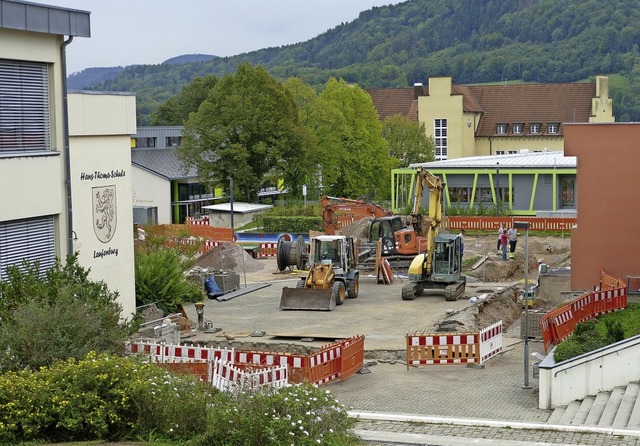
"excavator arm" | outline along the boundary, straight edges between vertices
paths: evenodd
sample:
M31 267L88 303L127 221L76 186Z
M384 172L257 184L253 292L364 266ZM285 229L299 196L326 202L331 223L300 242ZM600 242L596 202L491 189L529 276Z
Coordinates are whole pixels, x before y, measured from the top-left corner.
M345 222L351 222L370 217L377 218L392 215L392 213L387 211L379 205L351 199L324 196L319 200L324 212L322 213L324 232L328 235L334 235L339 227L340 218L343 218Z
M442 219L442 191L443 187L441 179L422 168L419 168L415 178L413 200L411 216L412 224L416 233L423 235L426 231L427 241L427 249L424 255L423 264L423 269L429 274L432 269L432 264L433 254L435 247L435 238ZM423 196L426 189L429 195L428 222L428 228L424 228L423 216L420 214Z

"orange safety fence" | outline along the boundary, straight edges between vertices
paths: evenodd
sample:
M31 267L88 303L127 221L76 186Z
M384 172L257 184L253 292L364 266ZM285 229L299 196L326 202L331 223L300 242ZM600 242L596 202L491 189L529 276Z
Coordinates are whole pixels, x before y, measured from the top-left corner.
M278 244L275 242L260 242L258 246L259 246L258 256L261 257L270 257L277 256L277 252Z
M210 380L210 366L209 362L166 362L157 364L162 367L170 370L175 373L192 375L202 381L207 382Z
M415 335L409 335L406 337L407 349L407 370L412 365L448 364L463 363L479 363L480 359L479 337L479 333L457 333L443 335L437 334Z
M341 362L341 381L344 381L363 368L364 360L364 336L357 336L340 341L342 345Z
M581 295L564 305L547 313L540 321L545 352L551 344L556 345L572 334L577 324L594 318L600 315L619 310L627 307L627 292L626 283L621 280L608 275L602 269L601 276L601 289Z
M506 228L512 227L515 221L524 221L530 223L529 231L538 231L561 232L570 231L572 227L576 225L576 218L537 217L528 217L524 216L512 217L489 217L447 216L447 224L449 230L457 230L461 229L470 230L498 231L501 225Z
M601 270L600 290L605 290L618 288L622 288L626 286L626 282L614 277L609 275L602 269Z
M339 379L343 381L362 368L364 360L364 336L360 335L329 344L323 347L317 352L307 355L296 355L288 353L256 352L236 352L233 363L239 367L287 365L289 372L289 383L299 383L306 381L320 385Z

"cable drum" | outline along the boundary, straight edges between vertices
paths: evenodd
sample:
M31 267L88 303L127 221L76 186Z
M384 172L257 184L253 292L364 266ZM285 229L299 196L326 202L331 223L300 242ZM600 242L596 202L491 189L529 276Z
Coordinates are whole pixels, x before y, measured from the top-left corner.
M279 271L284 271L287 267L294 266L300 270L304 270L307 258L307 248L303 237L301 234L295 242L285 240L285 236L283 235L278 238L277 245L277 266Z

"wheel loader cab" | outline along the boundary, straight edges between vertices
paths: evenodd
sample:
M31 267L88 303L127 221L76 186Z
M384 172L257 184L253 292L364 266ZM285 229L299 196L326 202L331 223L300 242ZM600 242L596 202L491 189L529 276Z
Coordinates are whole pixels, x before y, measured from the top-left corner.
M342 268L341 261L341 250L342 252L341 240L329 240L315 239L316 246L315 247L315 257L314 262L318 264L333 264L337 268Z

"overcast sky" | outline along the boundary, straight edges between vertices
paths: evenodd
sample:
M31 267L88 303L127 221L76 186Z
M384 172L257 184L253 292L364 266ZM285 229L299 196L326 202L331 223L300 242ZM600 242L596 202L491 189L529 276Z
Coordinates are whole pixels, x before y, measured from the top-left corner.
M264 48L296 43L308 40L344 22L350 22L357 18L360 12L378 6L401 3L398 0L151 0L31 0L38 3L90 11L91 38L76 37L67 49L67 72L71 74L90 67L125 66L135 64L158 64L172 57L184 54L210 54L220 56L230 56Z

